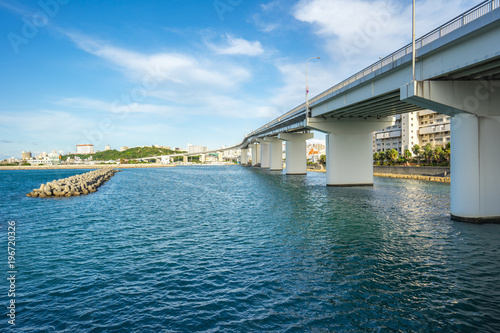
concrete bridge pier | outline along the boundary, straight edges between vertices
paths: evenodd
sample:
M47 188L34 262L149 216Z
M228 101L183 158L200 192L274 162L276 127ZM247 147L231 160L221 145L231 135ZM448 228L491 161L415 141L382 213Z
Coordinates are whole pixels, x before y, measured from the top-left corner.
M328 186L373 186L373 173L372 132L376 130L390 126L394 123L393 117L383 117L379 119L327 119L308 119L308 126L323 132L327 133L326 144L326 174Z
M248 163L248 149L241 149L241 153L240 157L241 159L240 161L241 165L247 165Z
M269 142L265 141L264 138L260 138L256 140L260 143L260 148L261 156L260 161L262 170L263 169L269 169L270 167L270 147Z
M500 223L500 94L500 81L490 80L464 81L418 81L401 87L401 100L445 114L452 116L451 123L451 163L450 178L451 216L453 220L478 223Z
M479 117L475 115L462 113L454 116L451 121L451 145L452 149L451 158L451 214L453 219L460 221L480 223L489 222L495 222L500 223L500 116L484 117Z
M256 143L255 143L251 145L252 149L252 166L256 166L256 165L260 164L260 144Z
M282 171L283 167L282 154L282 140L281 140L276 137L267 137L266 136L265 141L269 142L270 149L269 153L270 157L270 171Z
M202 163L206 163L206 154L201 154L200 157L200 162Z
M298 175L307 174L307 159L306 144L306 140L310 139L314 137L314 133L280 133L277 138L286 141L286 175Z
M183 162L186 163L188 162L188 156L184 155L183 156Z

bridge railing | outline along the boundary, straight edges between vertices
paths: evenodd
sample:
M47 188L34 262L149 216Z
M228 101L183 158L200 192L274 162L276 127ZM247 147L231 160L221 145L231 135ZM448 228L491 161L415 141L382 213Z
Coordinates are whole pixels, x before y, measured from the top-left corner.
M428 33L415 41L415 48L418 49L438 39L487 14L496 9L500 8L500 0L487 0L477 5L471 9ZM404 47L387 56L370 66L362 70L343 81L310 99L309 102L313 103L358 80L374 72L387 65L388 65L405 56L412 53L412 42ZM298 113L301 109L305 108L305 102L295 108L258 129L247 135L247 137L260 132L283 120L291 117Z
M500 0L488 0L479 4L471 9L423 36L416 40L415 44L415 48L418 49L471 22L478 18L483 16L500 7ZM338 84L310 99L310 103L314 102L374 72L383 67L392 63L406 55L412 53L412 45L411 43L387 56L374 64L364 69Z

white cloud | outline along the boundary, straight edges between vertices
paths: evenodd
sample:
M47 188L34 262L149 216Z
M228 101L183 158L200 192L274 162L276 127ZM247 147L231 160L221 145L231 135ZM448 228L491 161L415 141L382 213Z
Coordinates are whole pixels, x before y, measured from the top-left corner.
M411 42L411 21L412 6L410 2L405 4L392 0L377 0L373 1L361 0L301 0L294 9L294 15L297 20L311 24L315 33L325 39L325 47L332 57L338 61L342 61L360 69L374 62L380 57L386 56ZM452 0L424 0L416 3L416 23L417 37L428 32L463 12L479 1Z
M185 85L204 85L222 87L230 87L236 84L247 80L251 77L251 73L246 69L240 66L232 65L222 66L205 58L197 58L191 55L176 53L167 53L143 54L114 46L109 43L90 38L81 34L67 33L67 34L77 46L83 50L106 60L118 66L128 75L137 80L149 80L151 85L166 82Z
M69 112L45 109L35 111L10 113L6 112L0 112L0 123L8 124L11 131L16 131L26 133L24 140L38 142L47 150L56 149L47 144L49 142L57 142L57 149L63 149L66 151L74 151L74 145L80 143L88 141L85 134L88 133L98 126L98 123L82 114L81 116ZM64 137L64 141L60 140Z
M224 45L218 45L218 46L210 44L209 45L217 54L236 55L258 56L264 53L264 50L261 45L260 41L250 41L240 38L235 37L226 33Z
M282 76L283 84L276 92L271 101L276 108L280 109L280 113L284 113L305 102L305 63L284 63L277 66ZM341 78L329 65L321 62L321 60L314 61L310 60L308 64L308 75L309 99L329 88Z
M131 104L124 105L120 103L80 97L65 98L58 101L57 104L80 109L86 109L99 112L111 112L120 113L124 108L136 113L154 113L180 119L189 115L207 115L237 118L257 118L268 117L275 112L273 108L266 107L267 102L263 99L255 100L248 97L240 87L252 77L251 72L243 66L226 61L222 62L218 59L212 59L205 55L201 56L165 52L161 53L145 54L117 47L107 42L100 41L80 34L66 33L79 48L87 52L113 64L131 80L136 86L129 91L127 95L131 97ZM236 54L257 55L264 52L259 42L252 42L227 35L226 44L216 48L219 54ZM139 98L133 99L133 89L139 92Z
M127 113L143 113L167 115L172 114L175 110L171 107L164 105L160 105L141 103L123 104L115 102L108 102L100 100L87 98L82 98L64 98L56 102L56 104L68 107L88 110L100 112L107 112L119 114Z

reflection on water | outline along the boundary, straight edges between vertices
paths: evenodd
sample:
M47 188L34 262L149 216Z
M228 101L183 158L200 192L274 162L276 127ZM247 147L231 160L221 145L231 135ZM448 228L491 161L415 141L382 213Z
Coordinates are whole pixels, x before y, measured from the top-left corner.
M325 187L325 174L311 173L306 176L289 176L285 174L235 166L231 167L185 167L154 169L128 169L117 175L92 195L56 200L25 197L25 193L45 182L83 172L74 170L46 171L1 171L0 190L6 196L0 203L2 231L6 235L6 220L16 220L18 240L17 259L19 263L18 327L26 331L65 331L70 332L105 331L305 331L470 331L495 332L500 330L499 249L499 225L471 225L449 220L449 185L407 180L376 178L374 187ZM8 327L5 320L0 322L0 329Z

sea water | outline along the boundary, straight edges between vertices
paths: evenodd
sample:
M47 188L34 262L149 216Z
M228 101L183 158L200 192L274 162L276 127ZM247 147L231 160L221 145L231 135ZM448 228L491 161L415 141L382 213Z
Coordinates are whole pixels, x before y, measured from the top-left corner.
M500 331L500 225L475 225L450 221L450 187L446 184L375 177L374 187L335 188L326 186L325 174L313 173L303 176L288 176L284 173L237 166L192 167L123 170L91 195L67 198L28 198L26 194L43 183L81 173L88 170L0 171L0 265L4 277L0 287L0 298L4 314L0 319L0 332L12 329L22 332L302 332L496 332ZM15 226L15 297L9 296L8 235L12 222ZM12 298L15 302L15 326L8 315Z

